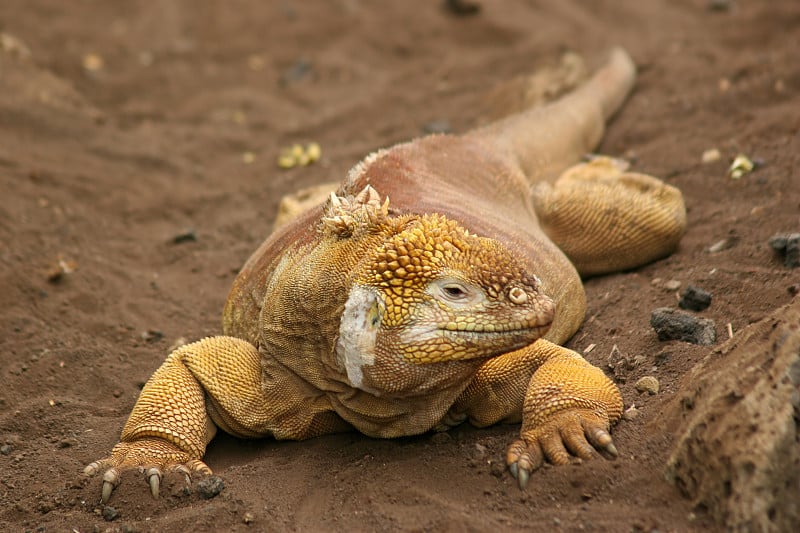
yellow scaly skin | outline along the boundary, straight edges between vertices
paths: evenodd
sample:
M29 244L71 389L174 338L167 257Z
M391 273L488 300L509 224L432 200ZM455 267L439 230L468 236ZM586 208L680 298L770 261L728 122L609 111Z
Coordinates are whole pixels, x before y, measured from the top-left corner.
M304 439L352 428L374 437L392 437L445 429L467 419L476 426L522 421L520 437L508 447L507 464L523 489L531 472L548 460L555 464L617 453L608 430L622 413L622 399L615 384L578 354L561 346L577 330L585 314L585 298L579 274L595 274L633 267L670 254L685 230L685 212L680 192L654 178L626 172L606 159L566 169L598 144L606 119L618 108L633 85L634 69L628 55L618 49L588 84L555 104L522 112L461 136L431 136L370 155L352 170L334 195L274 232L246 263L232 286L223 314L223 334L182 347L172 353L146 384L112 454L86 467L89 476L103 471L102 500L107 501L123 470L141 468L157 497L164 472L210 473L201 459L217 428L244 438Z

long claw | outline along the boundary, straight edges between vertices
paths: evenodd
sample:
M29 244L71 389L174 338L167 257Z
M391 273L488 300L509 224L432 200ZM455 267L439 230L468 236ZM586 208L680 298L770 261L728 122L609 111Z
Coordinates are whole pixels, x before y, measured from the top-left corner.
M114 487L112 483L105 481L103 483L101 495L101 503L107 503L113 491Z
M618 451L612 441L605 446L605 449L613 458L617 458L619 455Z
M529 480L530 474L525 468L520 468L518 471L518 485L520 490L524 490L527 485Z
M153 497L157 499L159 496L160 484L162 476L163 475L160 469L154 467L147 470L147 475L149 479L150 490Z
M106 503L109 499L114 489L119 483L120 479L117 470L113 468L111 468L104 473L103 478L103 482L101 494L101 502Z
M512 476L516 479L518 479L518 471L519 471L517 463L516 462L509 465L509 470Z
M183 474L185 482L186 488L189 489L191 488L191 471L184 465L179 465L175 467L172 470L178 473Z
M608 456L612 458L618 457L618 452L614 444L611 436L607 431L598 428L592 432L586 433L590 441L597 449L603 452Z

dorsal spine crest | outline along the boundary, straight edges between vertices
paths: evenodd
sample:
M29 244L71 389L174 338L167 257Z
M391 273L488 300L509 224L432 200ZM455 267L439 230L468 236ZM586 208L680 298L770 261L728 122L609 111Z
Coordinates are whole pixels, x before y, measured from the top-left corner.
M349 238L355 235L376 231L383 224L387 221L389 213L389 200L387 196L381 204L380 194L372 186L368 185L356 195L339 196L335 193L331 193L330 198L323 208L323 214L319 228L319 232L329 234L340 239Z

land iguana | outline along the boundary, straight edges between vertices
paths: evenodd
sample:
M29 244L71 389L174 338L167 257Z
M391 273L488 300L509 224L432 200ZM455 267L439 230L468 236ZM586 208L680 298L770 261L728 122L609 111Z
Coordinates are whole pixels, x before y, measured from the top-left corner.
M627 53L618 48L586 84L549 105L532 108L460 135L431 135L371 154L353 168L329 199L271 234L244 265L233 284L223 312L223 336L210 337L174 350L146 383L111 455L85 467L87 476L103 472L102 501L107 501L124 470L139 468L157 497L164 473L210 474L202 455L218 428L241 438L303 439L353 429L373 437L389 438L445 429L465 421L480 427L502 422L521 422L520 436L507 449L506 463L522 489L545 460L555 464L618 454L608 431L623 412L620 392L610 379L575 352L561 346L582 324L586 306L581 277L632 268L672 253L685 230L685 212L681 192L653 177L625 172L605 160L573 166L598 145L607 121L634 87L635 67Z

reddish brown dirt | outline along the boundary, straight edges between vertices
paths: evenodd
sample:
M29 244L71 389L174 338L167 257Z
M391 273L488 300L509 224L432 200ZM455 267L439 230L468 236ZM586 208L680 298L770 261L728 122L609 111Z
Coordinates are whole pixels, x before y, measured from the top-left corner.
M713 528L707 516L664 480L664 464L674 436L661 417L685 374L709 349L677 342L660 343L648 324L651 309L677 303L656 279L693 283L713 293L712 306L700 315L716 320L719 338L742 329L793 298L788 290L800 276L783 265L766 243L773 233L800 230L800 61L800 4L795 0L733 2L729 10L711 10L707 0L483 2L478 15L454 16L438 2L256 2L4 0L0 5L0 31L5 34L0 61L0 394L0 529L7 531L122 531L513 530L681 531ZM457 132L475 123L481 96L500 79L535 69L569 47L592 58L615 43L628 47L641 69L636 93L610 127L601 151L635 159L636 169L656 175L683 189L690 228L675 256L637 270L587 281L589 319L570 344L602 367L615 344L624 355L644 357L621 384L627 407L635 403L641 416L619 424L613 434L622 455L615 463L602 460L537 472L524 493L499 466L518 427L459 428L449 434L383 441L347 434L294 443L217 438L206 460L227 483L223 493L212 501L185 494L169 480L162 499L152 500L138 475L128 474L110 502L120 515L109 523L101 515L99 479L81 482L80 470L112 447L142 385L178 338L195 339L219 332L219 312L237 268L269 232L279 197L300 187L337 178L370 150L421 134L424 124L446 119ZM325 157L315 166L282 171L274 163L280 147L308 139L320 142ZM740 151L762 162L760 168L736 181L725 175L730 161ZM642 397L632 384L645 373L659 377L660 394ZM82 63L88 53L103 58L102 68L88 71ZM701 165L701 153L718 147L722 160ZM48 282L60 260L75 270ZM725 238L732 246L711 254L708 247ZM197 240L172 242L191 227Z

